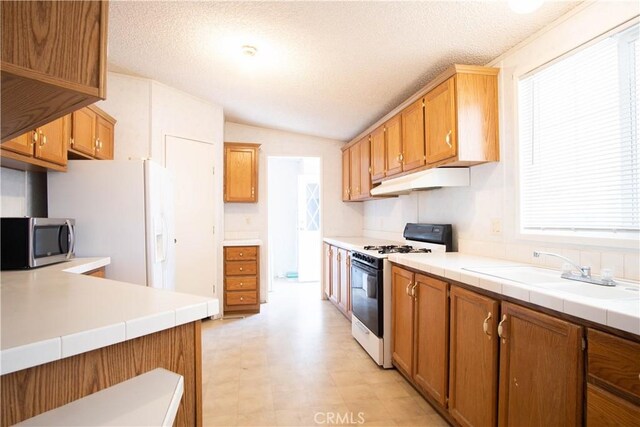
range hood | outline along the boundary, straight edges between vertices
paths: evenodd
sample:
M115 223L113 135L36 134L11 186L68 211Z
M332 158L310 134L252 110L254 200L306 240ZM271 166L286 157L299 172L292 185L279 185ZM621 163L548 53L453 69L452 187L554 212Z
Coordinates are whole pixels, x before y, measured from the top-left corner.
M470 180L470 173L469 168L434 168L383 181L379 186L371 189L371 195L375 196L382 195L398 195L409 194L411 191L433 189L443 187L450 187L469 186Z

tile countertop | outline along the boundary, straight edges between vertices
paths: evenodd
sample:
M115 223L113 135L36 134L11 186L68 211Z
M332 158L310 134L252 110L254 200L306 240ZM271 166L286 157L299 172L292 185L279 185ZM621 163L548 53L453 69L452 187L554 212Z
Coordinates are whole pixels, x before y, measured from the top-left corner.
M392 254L388 257L391 262L436 275L537 305L624 331L640 335L640 300L590 298L551 289L543 289L504 279L464 270L464 268L503 266L521 266L526 264L500 259L451 252L439 254ZM632 282L624 282L634 286L639 286Z
M226 247L231 246L261 246L262 244L262 240L258 239L228 239L230 240L225 240L221 243Z
M63 263L26 271L3 271L0 277L1 316L0 365L0 374L5 374L85 352L218 314L219 306L216 299L180 293L90 276L81 274L109 264L111 258L79 258Z
M375 246L388 245L404 245L406 242L380 239L365 237L359 236L361 237L327 237L323 239L324 242L349 250L354 251L363 250L364 246L369 245Z

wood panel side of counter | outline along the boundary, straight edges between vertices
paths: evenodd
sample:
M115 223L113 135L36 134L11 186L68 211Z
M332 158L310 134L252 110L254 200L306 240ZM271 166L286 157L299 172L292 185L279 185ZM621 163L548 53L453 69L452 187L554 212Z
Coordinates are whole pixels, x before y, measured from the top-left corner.
M202 426L201 333L200 320L187 324L45 364L5 375L0 378L2 394L0 400L0 426L9 426L121 382L159 367L172 371L184 377L184 393L176 417L174 426Z

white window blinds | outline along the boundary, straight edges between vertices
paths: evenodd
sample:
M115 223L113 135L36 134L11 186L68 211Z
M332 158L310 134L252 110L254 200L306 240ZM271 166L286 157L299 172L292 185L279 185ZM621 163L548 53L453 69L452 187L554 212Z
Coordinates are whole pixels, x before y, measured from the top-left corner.
M638 49L638 25L629 28L566 57L521 79L518 86L519 139L520 149L520 218L523 231L543 230L550 231L593 231L609 233L620 232L637 232L640 228L640 151L638 142L639 122L637 75L640 71L640 53Z

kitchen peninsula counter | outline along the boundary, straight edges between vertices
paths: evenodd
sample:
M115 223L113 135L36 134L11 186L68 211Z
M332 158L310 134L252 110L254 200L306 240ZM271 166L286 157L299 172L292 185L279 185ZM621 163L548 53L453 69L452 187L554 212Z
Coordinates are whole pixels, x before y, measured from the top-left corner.
M161 366L185 377L185 393L177 419L196 425L201 424L201 353L200 320L218 313L219 307L216 299L180 293L90 276L82 274L110 264L110 258L79 258L67 262L31 270L2 272L0 279L1 307L1 329L0 356L2 380L2 425L10 425Z

